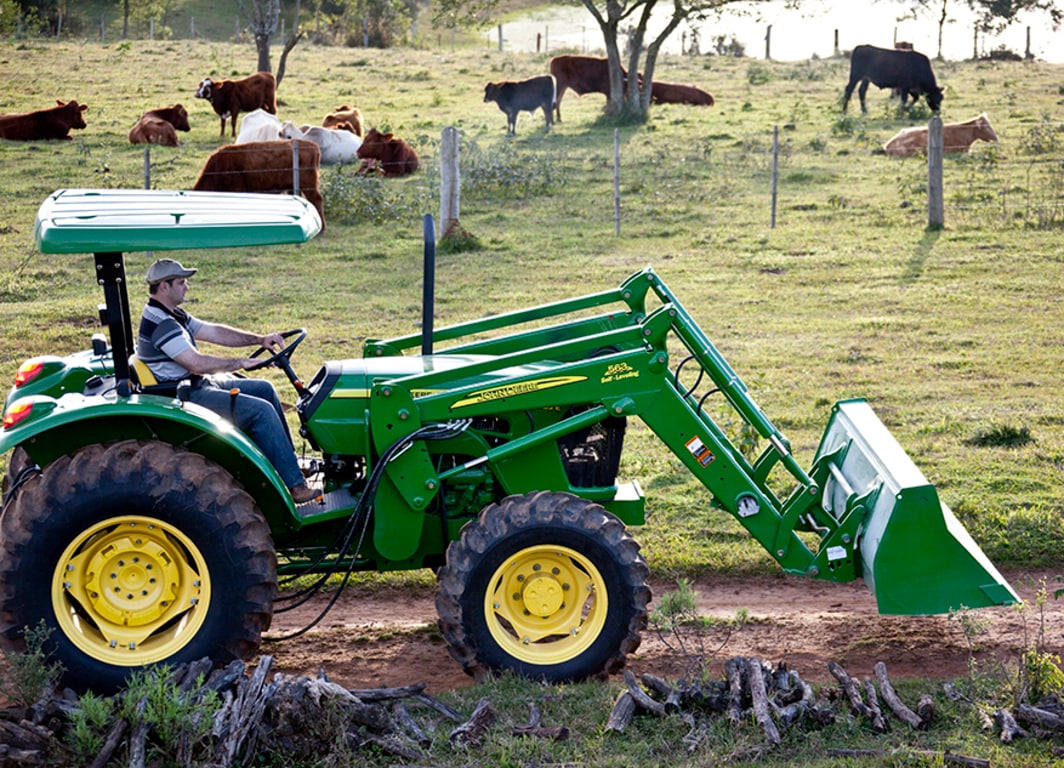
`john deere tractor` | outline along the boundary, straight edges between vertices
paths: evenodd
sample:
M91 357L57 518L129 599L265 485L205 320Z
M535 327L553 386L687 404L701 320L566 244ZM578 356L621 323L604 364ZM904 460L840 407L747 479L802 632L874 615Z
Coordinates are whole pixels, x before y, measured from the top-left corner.
M883 613L927 614L1012 603L1017 597L864 400L838 402L808 471L677 297L652 269L643 269L609 290L413 335L365 342L360 358L326 361L305 384L291 360L305 332L296 329L278 354L260 350L264 365L279 365L292 384L310 482L321 483L321 497L296 507L278 475L254 443L225 419L187 401L181 384L163 391L141 373L134 350L124 253L302 243L322 226L313 208L295 197L159 191L59 190L42 203L35 225L36 246L45 254L90 254L105 301L98 311L108 334L96 334L91 349L70 355L34 357L20 366L5 405L0 451L10 452L0 527L0 636L7 649L21 648L24 629L44 622L69 685L101 691L115 689L139 666L211 656L219 661L254 655L273 614L280 584L294 576L429 568L437 572L439 625L454 658L472 675L504 670L551 681L579 680L618 670L639 643L650 598L648 567L630 530L644 523L645 498L638 482L617 479L627 422L639 418L706 488L708 506L734 516L788 573L837 581L864 578ZM709 413L724 404L767 446L748 460ZM770 473L788 480L785 494L769 488Z

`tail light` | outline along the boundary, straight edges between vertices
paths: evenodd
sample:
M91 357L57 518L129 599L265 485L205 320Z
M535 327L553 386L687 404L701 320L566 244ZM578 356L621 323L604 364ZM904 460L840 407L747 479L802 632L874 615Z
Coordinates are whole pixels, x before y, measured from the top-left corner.
M19 388L31 382L39 376L44 369L43 361L36 359L32 359L25 362L18 368L15 378L15 387Z

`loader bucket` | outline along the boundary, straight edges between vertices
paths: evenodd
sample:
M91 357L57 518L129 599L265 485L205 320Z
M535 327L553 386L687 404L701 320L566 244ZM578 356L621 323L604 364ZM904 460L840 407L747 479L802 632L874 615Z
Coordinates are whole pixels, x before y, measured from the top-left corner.
M881 614L917 615L943 613L954 610L1017 603L1020 599L946 505L940 502L937 492L864 400L850 400L837 403L816 455L816 461L831 462L820 500L824 510L839 520L856 505L863 505L863 520L857 535L858 565L865 581L874 594Z

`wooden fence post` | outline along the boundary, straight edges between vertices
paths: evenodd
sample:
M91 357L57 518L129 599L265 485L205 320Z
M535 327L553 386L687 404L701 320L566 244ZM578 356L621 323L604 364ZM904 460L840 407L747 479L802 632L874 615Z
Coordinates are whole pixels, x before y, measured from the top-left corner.
M766 32L765 39L765 59L770 61L771 57L770 49L771 43L771 39L772 25L768 25Z
M928 134L928 228L941 229L944 225L943 180L943 126L941 116L935 115L929 120Z
M452 231L459 220L460 196L459 148L457 128L451 126L443 129L441 139L440 162L440 205L439 224L440 240L446 238Z
M151 157L150 144L146 144L144 148L144 167L143 171L144 179L144 190L151 190L151 176L150 169Z
M299 143L297 139L291 140L292 147L293 195L298 196L300 192L299 153Z

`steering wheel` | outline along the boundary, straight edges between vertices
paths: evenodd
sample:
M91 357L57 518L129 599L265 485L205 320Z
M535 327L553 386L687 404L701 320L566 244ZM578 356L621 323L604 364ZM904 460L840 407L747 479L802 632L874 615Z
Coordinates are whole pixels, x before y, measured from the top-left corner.
M302 392L302 384L292 368L290 359L293 352L305 338L307 333L305 328L298 328L281 333L281 337L286 343L283 348L275 352L264 346L252 353L249 357L256 358L266 353L270 354L260 362L244 369L248 371L256 371L272 365L281 368L297 390Z

